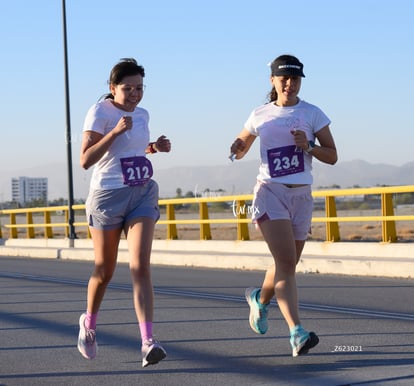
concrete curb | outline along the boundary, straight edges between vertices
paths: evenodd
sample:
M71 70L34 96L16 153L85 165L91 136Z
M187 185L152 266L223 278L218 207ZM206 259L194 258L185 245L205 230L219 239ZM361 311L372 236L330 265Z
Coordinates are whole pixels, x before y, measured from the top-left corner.
M316 242L308 241L305 246L304 252L297 268L297 272L308 273L335 274L369 276L377 276L399 278L414 278L414 243L395 244L387 243L340 242L336 243ZM153 240L152 263L156 265L183 266L228 269L257 270L264 270L273 262L265 242L261 241L229 241L213 240L203 241L181 240ZM0 256L17 256L37 258L49 258L83 260L93 260L93 249L91 240L82 239L76 240L52 239L14 239L4 241L4 246L0 246ZM126 240L121 240L118 257L119 262L128 262L128 254Z

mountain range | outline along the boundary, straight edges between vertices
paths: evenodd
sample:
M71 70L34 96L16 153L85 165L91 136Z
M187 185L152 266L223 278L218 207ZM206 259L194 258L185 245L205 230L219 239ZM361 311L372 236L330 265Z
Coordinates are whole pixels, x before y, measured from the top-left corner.
M238 194L248 194L252 192L258 170L258 160L252 161L238 161L224 165L206 166L190 166L174 167L154 170L154 178L159 184L161 198L175 197L178 188L184 196L188 192L203 194L206 190L211 193L218 191L225 195ZM358 187L369 187L383 185L414 185L414 162L398 166L386 164L374 164L361 160L352 160L354 161L341 162L333 166L314 161L313 168L314 180L313 189L329 188L335 185L341 188ZM11 179L22 176L33 177L47 177L49 188L49 200L68 197L68 186L67 169L66 164L55 164L34 167L19 171L12 171L4 170L0 171L0 202L11 200ZM87 195L91 171L83 171L78 165L74 165L73 170L74 199L85 199Z

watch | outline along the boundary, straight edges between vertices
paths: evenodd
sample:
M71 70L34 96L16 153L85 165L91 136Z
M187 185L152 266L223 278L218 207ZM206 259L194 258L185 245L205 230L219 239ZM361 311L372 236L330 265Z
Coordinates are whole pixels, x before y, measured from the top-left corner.
M315 142L313 141L308 141L308 146L307 150L304 151L308 154L315 148Z

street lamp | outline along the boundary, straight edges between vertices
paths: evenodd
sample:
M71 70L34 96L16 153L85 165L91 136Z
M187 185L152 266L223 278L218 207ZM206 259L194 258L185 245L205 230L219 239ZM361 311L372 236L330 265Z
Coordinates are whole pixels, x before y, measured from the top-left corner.
M70 109L69 92L68 62L67 47L66 13L66 7L65 0L62 0L63 31L64 60L65 91L66 119L66 134L67 156L68 191L68 214L69 234L70 246L73 247L73 241L76 237L74 225L74 213L73 206L74 202L73 193L73 182L72 159L71 134Z

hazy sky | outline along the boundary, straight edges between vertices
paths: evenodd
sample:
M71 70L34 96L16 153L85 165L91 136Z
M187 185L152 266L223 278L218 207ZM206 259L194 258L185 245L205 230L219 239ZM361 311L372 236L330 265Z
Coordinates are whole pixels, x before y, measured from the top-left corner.
M157 168L191 165L221 165L226 163L230 144L241 129L251 110L264 102L270 88L268 63L280 54L289 53L298 56L304 64L305 78L302 83L301 98L320 106L332 121L331 128L337 143L340 161L363 159L369 162L400 165L413 160L414 131L412 122L414 78L413 22L414 2L407 0L297 0L293 1L253 0L141 0L66 0L73 158L77 168L82 125L86 111L108 89L107 81L111 67L122 57L134 57L145 67L147 88L141 106L149 110L152 139L164 133L172 140L173 152L152 157ZM0 22L1 49L0 72L2 81L1 104L0 172L51 163L66 162L62 16L62 2L58 0L16 0L0 2ZM258 149L256 144L246 159L258 159Z

